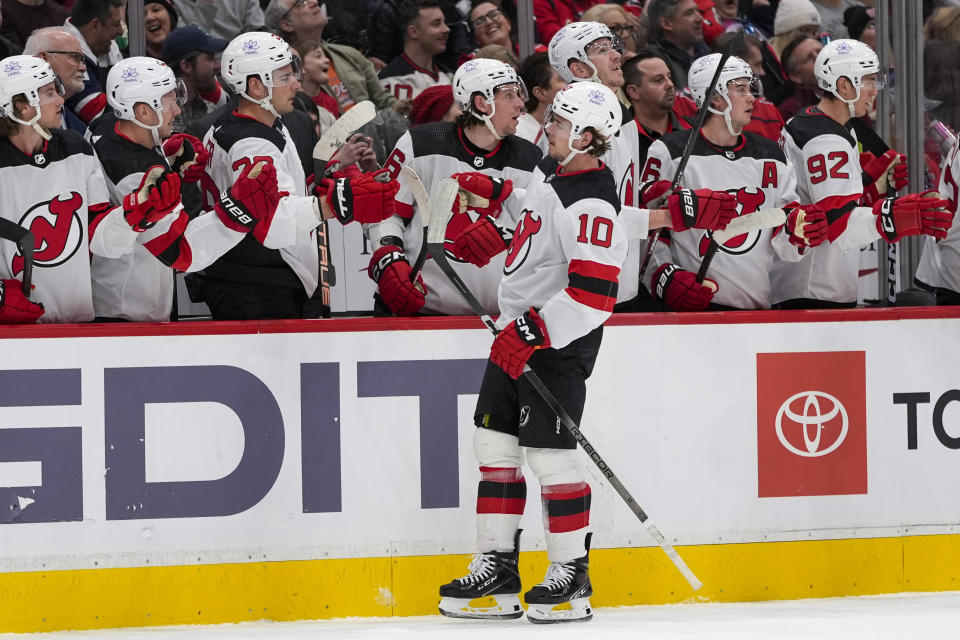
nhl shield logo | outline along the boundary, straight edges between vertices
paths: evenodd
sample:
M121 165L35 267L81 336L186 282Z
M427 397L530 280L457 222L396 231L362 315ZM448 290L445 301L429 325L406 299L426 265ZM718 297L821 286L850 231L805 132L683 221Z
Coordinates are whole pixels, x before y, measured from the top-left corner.
M39 165L43 165L46 161L45 156L43 153L38 153L34 155L34 160L35 164Z
M484 166L485 160L483 156L475 156L473 160L473 164L476 168L480 168Z

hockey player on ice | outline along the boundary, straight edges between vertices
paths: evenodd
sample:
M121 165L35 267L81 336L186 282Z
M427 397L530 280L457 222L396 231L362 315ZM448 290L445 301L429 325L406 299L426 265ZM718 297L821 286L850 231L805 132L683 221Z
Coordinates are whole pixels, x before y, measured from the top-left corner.
M734 196L739 215L774 207L784 208L789 216L784 229L760 229L733 237L719 247L706 280L700 285L695 276L711 242L711 234L698 231L672 232L657 246L652 262L651 288L654 294L669 310L680 311L715 309L765 309L770 307L770 269L776 255L788 260L802 259L793 244L807 245L818 241L825 231L825 215L815 207L800 208L796 201L796 178L776 143L743 129L751 120L752 108L761 86L748 64L739 58L730 56L720 74L704 125L700 131L687 130L668 134L650 146L644 175L659 176L660 181L645 183L641 188L641 201L651 201L668 189L689 136L697 136L682 181L689 188L706 188L705 197L713 198L716 191L726 191ZM702 105L722 54L711 54L694 61L688 77L689 87L698 105Z
M168 321L171 317L174 288L173 269L186 272L203 269L242 240L246 233L221 224L218 217L229 221L235 210L258 220L273 214L279 198L275 172L269 163L246 167L228 193L214 203L213 210L190 220L180 201L179 181L195 182L201 179L209 155L198 138L185 134L171 134L173 122L186 95L185 88L166 64L150 57L132 57L121 61L111 69L106 82L107 101L119 120L104 136L94 136L93 143L105 175L112 203L121 204L124 195L149 175L162 175L170 171L168 196L172 206L149 219L138 220L127 216L127 228L113 228L111 233L118 243L126 242L126 250L118 257L91 256L91 269L94 309L98 318L121 319L135 321Z
M516 618L524 615L518 598L522 588L518 570L520 521L527 497L522 467L526 459L541 485L549 565L544 580L524 594L530 622L557 622L591 619L589 566L591 492L576 441L521 373L528 362L576 422L582 417L586 387L601 341L603 324L611 314L617 295L618 277L627 251L628 227L643 217L643 236L648 228L724 228L734 211L681 208L677 195L669 199L669 208L635 213L633 222L622 221L614 176L599 159L608 151L608 139L620 126L620 106L613 92L598 83L577 82L558 92L544 120L550 155L538 166L522 204L522 214L506 256L499 292L500 331L494 341L481 386L474 418L476 426L474 449L480 472L477 506L477 547L482 551L474 556L468 574L440 587L440 613L454 618ZM490 606L471 606L471 600L491 596L497 602Z
M489 314L497 314L497 293L509 239L520 216L520 202L542 153L536 146L514 134L527 96L525 86L511 66L493 59L473 59L460 66L454 77L454 99L463 112L454 122L431 123L411 129L400 138L385 165L396 175L403 164L413 168L429 193L440 179L454 176L462 187L447 232L446 243L451 264ZM368 272L378 286L377 313L407 316L417 314L471 315L473 311L432 260L427 260L416 282L411 282L412 266L423 247L423 219L408 185L402 184L397 197L397 216L364 228L373 251Z
M947 203L933 190L897 197L891 194L907 185L906 157L891 150L877 157L861 152L850 119L868 113L884 81L877 56L870 47L856 40L840 39L826 44L817 56L813 72L824 95L817 105L804 109L787 123L782 136L782 148L797 175L797 190L801 201L816 203L826 212L829 229L821 245L806 250L807 256L799 262L778 262L771 275L773 288L772 302L779 308L811 308L852 307L857 303L860 248L882 237L890 243L912 235L945 236L952 217L946 209ZM887 197L887 185L893 188Z

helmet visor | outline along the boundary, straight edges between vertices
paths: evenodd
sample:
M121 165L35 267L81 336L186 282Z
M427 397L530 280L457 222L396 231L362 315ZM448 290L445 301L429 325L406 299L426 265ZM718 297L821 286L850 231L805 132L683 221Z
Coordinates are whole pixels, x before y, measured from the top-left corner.
M612 38L602 37L586 45L584 50L588 58L590 57L607 55L612 51L616 51L622 55L623 53L623 44L619 37L615 36Z
M863 76L861 79L861 86L870 89L874 89L879 90L884 88L886 79L884 75L879 73L874 73Z
M286 86L292 84L296 81L300 81L302 77L302 64L300 58L294 55L291 61L289 70L284 67L274 70L272 76L273 86Z
M518 97L526 104L529 98L524 82L520 81L503 84L498 86L494 90L494 94L495 98L499 98L504 100L511 101Z
M568 138L572 129L572 125L571 121L561 116L555 112L551 104L545 109L541 127L545 135L550 130L553 134Z
M49 83L41 87L37 91L37 96L39 105L44 105L54 101L58 97L64 95L65 91L63 84L58 77L54 77L54 79Z
M755 76L746 77L736 78L728 81L726 86L728 94L742 96L751 95L758 98L762 95L762 84L759 78Z

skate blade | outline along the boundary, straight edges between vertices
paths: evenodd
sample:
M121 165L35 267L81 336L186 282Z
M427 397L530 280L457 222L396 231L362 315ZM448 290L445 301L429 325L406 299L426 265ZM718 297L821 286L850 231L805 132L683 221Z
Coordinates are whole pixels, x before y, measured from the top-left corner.
M471 600L464 598L442 598L439 605L439 612L445 616L455 618L482 619L515 619L521 617L524 611L520 603L518 595L500 595ZM479 606L483 603L490 603L490 606Z
M527 613L527 619L533 624L543 624L569 622L585 622L592 619L592 609L586 597L555 605L541 604L528 604Z

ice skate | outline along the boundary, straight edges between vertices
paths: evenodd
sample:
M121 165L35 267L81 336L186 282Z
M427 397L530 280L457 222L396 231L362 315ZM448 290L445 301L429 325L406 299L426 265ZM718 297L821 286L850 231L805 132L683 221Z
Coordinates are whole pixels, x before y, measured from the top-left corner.
M592 620L592 609L588 600L593 592L588 572L589 560L589 534L587 540L587 555L568 562L555 562L550 564L543 582L533 588L525 594L524 599L527 604L527 618L532 623L583 622Z
M501 619L519 618L524 614L519 599L521 583L518 572L519 530L515 538L514 552L491 552L475 554L469 566L470 573L440 587L441 600L439 606L439 612L445 616L458 618ZM488 602L473 602L477 600L485 600Z

